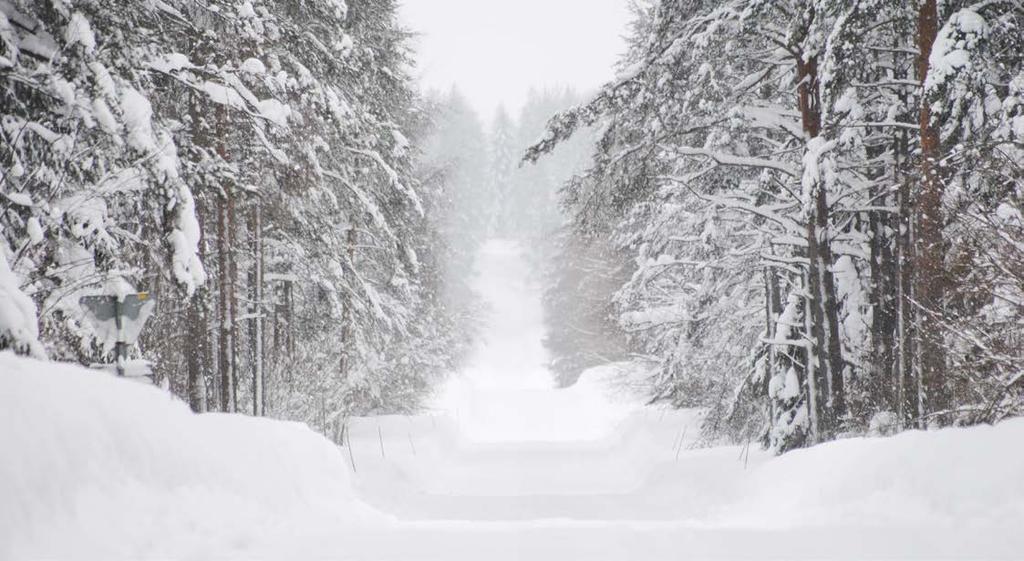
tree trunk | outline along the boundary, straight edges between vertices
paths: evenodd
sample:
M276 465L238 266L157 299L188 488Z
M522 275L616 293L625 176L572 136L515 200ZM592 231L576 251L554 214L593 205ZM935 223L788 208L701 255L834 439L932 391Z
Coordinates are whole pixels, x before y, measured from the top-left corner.
M230 305L231 295L229 249L227 197L223 195L218 202L218 211L217 234L218 238L217 253L219 290L218 295L218 367L220 382L220 409L224 412L232 412L232 390L233 386L230 351L231 347L231 309Z
M234 197L230 195L227 199L227 226L228 292L229 320L227 325L229 366L231 377L231 412L238 411L237 395L238 391L238 295L238 271L236 254L237 242L237 229L236 206Z
M186 318L188 337L186 338L184 351L186 359L187 383L187 392L190 406L193 411L198 413L205 412L205 387L202 366L202 342L206 336L203 322L203 302L200 294L196 293L187 301L187 318Z
M913 291L913 229L910 181L905 177L900 186L900 233L897 246L899 255L899 276L898 321L899 371L897 384L898 414L901 424L918 422L920 416L920 412L914 364L914 343L912 333L914 320Z
M350 354L350 342L352 335L352 325L354 318L351 311L352 307L350 301L345 301L343 310L341 342L342 344L342 357L340 363L340 373L343 377L347 374L348 362L348 358ZM355 250L357 242L357 231L355 227L350 227L347 233L347 249L349 266L353 269L355 268Z
M838 316L839 306L833 268L835 260L831 245L830 211L827 200L827 191L824 185L819 184L815 199L817 209L816 216L819 242L817 250L819 261L817 271L820 276L818 288L821 292L816 295L822 311L824 337L823 353L826 362L824 376L827 385L828 431L839 430L841 421L847 414L844 375L845 364L842 357L840 332Z
M944 269L942 198L944 189L941 167L942 154L940 132L933 122L928 100L923 98L920 109L921 185L917 198L914 294L918 308L918 339L920 358L920 383L922 390L923 415L947 410L950 406L950 398L945 377L945 352L942 333L943 307L946 280ZM918 17L918 56L917 65L919 78L923 83L928 76L930 55L938 30L938 13L936 0L923 0L920 6Z
M809 437L810 443L819 442L822 438L821 414L822 410L822 403L821 380L818 357L818 347L810 341L805 348L807 348L805 360L806 370L805 381L807 389L807 401L809 424ZM816 323L814 309L815 300L811 297L810 287L805 285L804 290L808 292L805 298L804 320L805 330L812 342L816 340L817 332L815 326L820 326L820 323Z
M263 416L266 404L264 374L264 364L263 275L262 220L262 208L261 201L257 198L254 203L252 210L250 227L252 260L250 275L251 316L250 325L250 339L252 374L253 416Z
M815 346L813 355L817 360L814 388L816 393L811 402L818 410L812 418L817 418L819 424L814 433L816 439L829 438L838 427L839 421L846 413L846 404L838 316L838 302L833 271L834 257L831 246L830 217L827 190L819 179L813 189L811 207L807 209L808 285L810 334ZM821 127L818 67L817 58L811 57L808 61L797 60L797 75L799 82L798 100L804 135L808 141L819 136Z
M871 337L871 389L874 403L890 411L895 411L897 407L895 376L895 350L897 305L896 300L897 290L895 257L893 253L892 215L885 211L873 211L868 213L868 229L870 236L870 272L871 276L870 303L872 310ZM881 166L871 172L870 178L874 186L871 191L872 201L881 206L888 207L893 203L893 197L888 193L887 176L886 170ZM869 147L867 154L869 160L880 159L888 149L894 149L888 141L878 146ZM891 180L898 181L898 172L894 172Z
M197 413L206 412L208 408L205 372L209 364L207 351L208 334L208 318L206 314L206 305L207 289L203 287L196 290L186 301L186 328L188 335L182 343L185 357L187 378L187 394L191 409ZM193 143L202 148L208 145L208 137L203 129L203 122L198 94L192 92L189 99L189 114L192 125ZM202 236L199 245L201 262L206 263L208 237L205 235L207 214L203 204L205 198L196 196L196 214L199 221L199 230Z
M218 357L220 380L220 406L222 412L234 412L236 401L235 396L234 355L234 283L232 277L233 261L232 256L233 204L231 187L225 180L218 202L217 243L217 253L219 284L219 316ZM217 124L217 152L224 162L228 162L228 154L225 142L227 132L226 111L221 105L216 108Z

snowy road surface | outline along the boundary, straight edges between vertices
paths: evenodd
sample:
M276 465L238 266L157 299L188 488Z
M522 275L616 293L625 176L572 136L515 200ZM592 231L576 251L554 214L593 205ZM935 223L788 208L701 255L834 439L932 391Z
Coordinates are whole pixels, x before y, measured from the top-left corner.
M467 367L440 398L437 417L357 419L351 429L356 491L369 504L401 521L391 530L359 534L349 545L380 559L678 560L683 559L945 559L1024 558L1024 551L1005 544L1006 533L985 525L986 516L973 520L958 519L971 494L942 488L949 466L937 477L904 474L918 464L923 471L933 469L930 458L913 460L914 450L892 457L867 455L864 441L837 444L831 456L814 451L792 454L791 467L754 449L745 452L739 448L689 449L700 422L693 412L643 408L630 391L628 378L638 375L619 364L591 371L572 389L555 390L544 350L541 294L533 282L521 248L509 242L492 241L479 258L476 289L491 310L482 343ZM1024 514L1023 495L1008 516ZM981 486L980 493L999 494L999 488ZM977 497L979 511L990 503Z
M481 254L477 287L490 309L488 328L464 372L439 396L433 415L354 419L350 429L350 447L340 449L300 425L234 415L194 415L160 390L71 366L0 356L0 560L59 559L338 559L368 561L541 561L774 560L1024 560L1024 420L1010 421L994 427L906 433L890 439L849 439L772 458L757 450L734 447L690 449L699 423L694 413L641 407L628 382L641 374L622 364L591 370L572 388L556 390L546 369L540 296L519 247L507 242L491 242Z

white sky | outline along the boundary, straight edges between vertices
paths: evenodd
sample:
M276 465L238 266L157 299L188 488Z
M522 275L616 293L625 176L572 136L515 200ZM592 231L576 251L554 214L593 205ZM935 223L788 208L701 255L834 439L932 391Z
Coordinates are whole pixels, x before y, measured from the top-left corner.
M479 112L485 121L489 121L498 105L503 104L514 115L518 113L530 88L568 85L583 93L614 77L613 65L624 50L623 36L629 19L628 0L403 0L402 21L408 28L421 34L415 42L419 54L417 72L424 87L446 90L455 84Z

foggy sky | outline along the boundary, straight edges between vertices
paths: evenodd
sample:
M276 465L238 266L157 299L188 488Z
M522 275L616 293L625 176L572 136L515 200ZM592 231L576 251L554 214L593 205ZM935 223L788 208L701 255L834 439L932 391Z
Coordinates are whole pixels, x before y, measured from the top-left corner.
M569 85L584 93L614 77L613 65L624 49L623 37L629 19L628 0L403 0L402 19L406 26L421 35L414 41L419 56L417 74L425 88L446 90L455 84L487 121L500 103L515 115L520 108L530 88Z

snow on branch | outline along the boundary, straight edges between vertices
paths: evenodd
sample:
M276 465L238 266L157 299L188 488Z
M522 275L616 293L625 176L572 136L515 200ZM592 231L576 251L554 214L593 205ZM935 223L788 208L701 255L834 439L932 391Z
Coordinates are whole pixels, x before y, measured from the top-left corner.
M782 162L762 158L737 156L721 152L700 148L681 146L662 145L661 148L669 152L684 156L701 156L709 159L720 165L773 170L778 171L793 178L800 178L801 174L797 169Z

